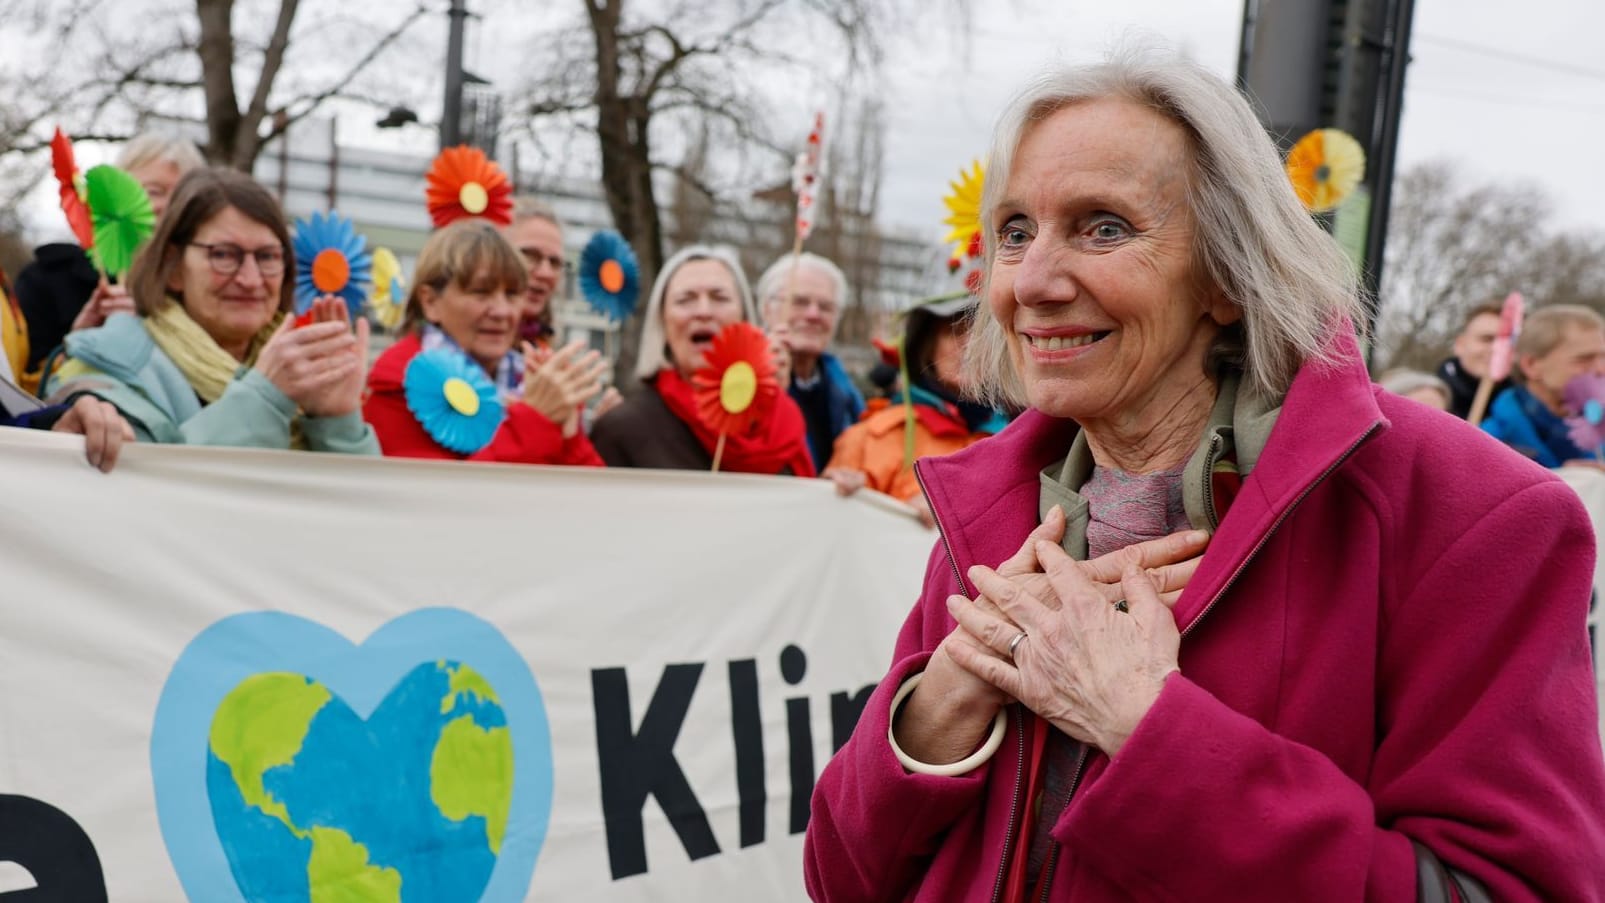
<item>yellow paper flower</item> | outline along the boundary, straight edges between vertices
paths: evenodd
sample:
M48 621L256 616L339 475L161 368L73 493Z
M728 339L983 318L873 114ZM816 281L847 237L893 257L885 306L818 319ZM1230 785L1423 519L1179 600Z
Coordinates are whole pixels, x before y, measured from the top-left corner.
M378 248L373 252L372 275L373 289L368 301L369 309L382 327L394 330L401 322L405 311L406 291L399 261L390 249Z
M981 233L980 208L984 177L982 164L977 159L968 169L961 169L959 179L950 183L951 192L942 199L950 215L942 222L950 227L950 232L942 240L955 243L954 258L961 259L969 255L970 249Z
M1311 131L1294 145L1287 158L1286 169L1299 200L1313 213L1322 213L1335 209L1348 197L1365 177L1365 152L1357 140L1341 130L1328 128Z

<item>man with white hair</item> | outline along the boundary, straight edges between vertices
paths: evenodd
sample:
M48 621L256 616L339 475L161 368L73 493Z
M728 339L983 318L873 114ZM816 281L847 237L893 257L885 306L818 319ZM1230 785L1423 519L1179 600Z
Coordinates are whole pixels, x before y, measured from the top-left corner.
M824 257L805 252L798 255L786 254L767 268L757 283L757 292L766 325L790 349L791 377L788 392L805 415L811 456L821 471L831 458L836 437L860 419L866 403L839 360L828 351L847 298L847 281L841 269Z

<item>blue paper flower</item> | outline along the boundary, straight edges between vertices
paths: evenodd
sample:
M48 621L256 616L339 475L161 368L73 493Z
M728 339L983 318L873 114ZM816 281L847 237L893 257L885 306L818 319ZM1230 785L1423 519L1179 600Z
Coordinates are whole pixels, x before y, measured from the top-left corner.
M460 454L472 454L483 448L491 441L502 421L504 412L495 387L480 367L461 352L452 348L438 348L417 354L407 367L402 381L407 407L430 436L443 447Z
M615 231L598 231L588 242L582 252L580 264L579 282L582 295L593 309L614 321L622 321L633 311L638 299L640 287L638 263L629 243Z
M296 219L292 248L296 259L295 310L297 314L305 313L317 298L327 293L344 299L353 320L362 314L371 280L372 256L367 250L365 238L356 232L351 221L335 212L325 214L314 212L309 219Z

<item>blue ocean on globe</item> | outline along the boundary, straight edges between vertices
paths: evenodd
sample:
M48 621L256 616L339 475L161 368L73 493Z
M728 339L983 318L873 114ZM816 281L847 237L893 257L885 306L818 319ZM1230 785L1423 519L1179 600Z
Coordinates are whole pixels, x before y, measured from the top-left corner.
M493 871L505 832L513 782L513 751L504 713L493 689L473 670L457 662L441 661L418 666L403 677L365 721L320 683L300 675L279 672L253 675L230 692L214 714L208 745L207 789L217 832L240 892L251 903L320 903L354 901L381 903L463 903L479 899Z

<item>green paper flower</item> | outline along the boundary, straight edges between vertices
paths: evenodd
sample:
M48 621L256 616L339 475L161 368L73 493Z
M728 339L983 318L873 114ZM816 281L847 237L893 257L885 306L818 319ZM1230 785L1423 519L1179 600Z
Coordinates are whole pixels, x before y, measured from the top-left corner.
M93 227L94 243L90 251L97 268L110 275L121 276L127 272L138 249L153 232L155 216L150 200L140 183L127 172L109 165L91 167L84 175Z

